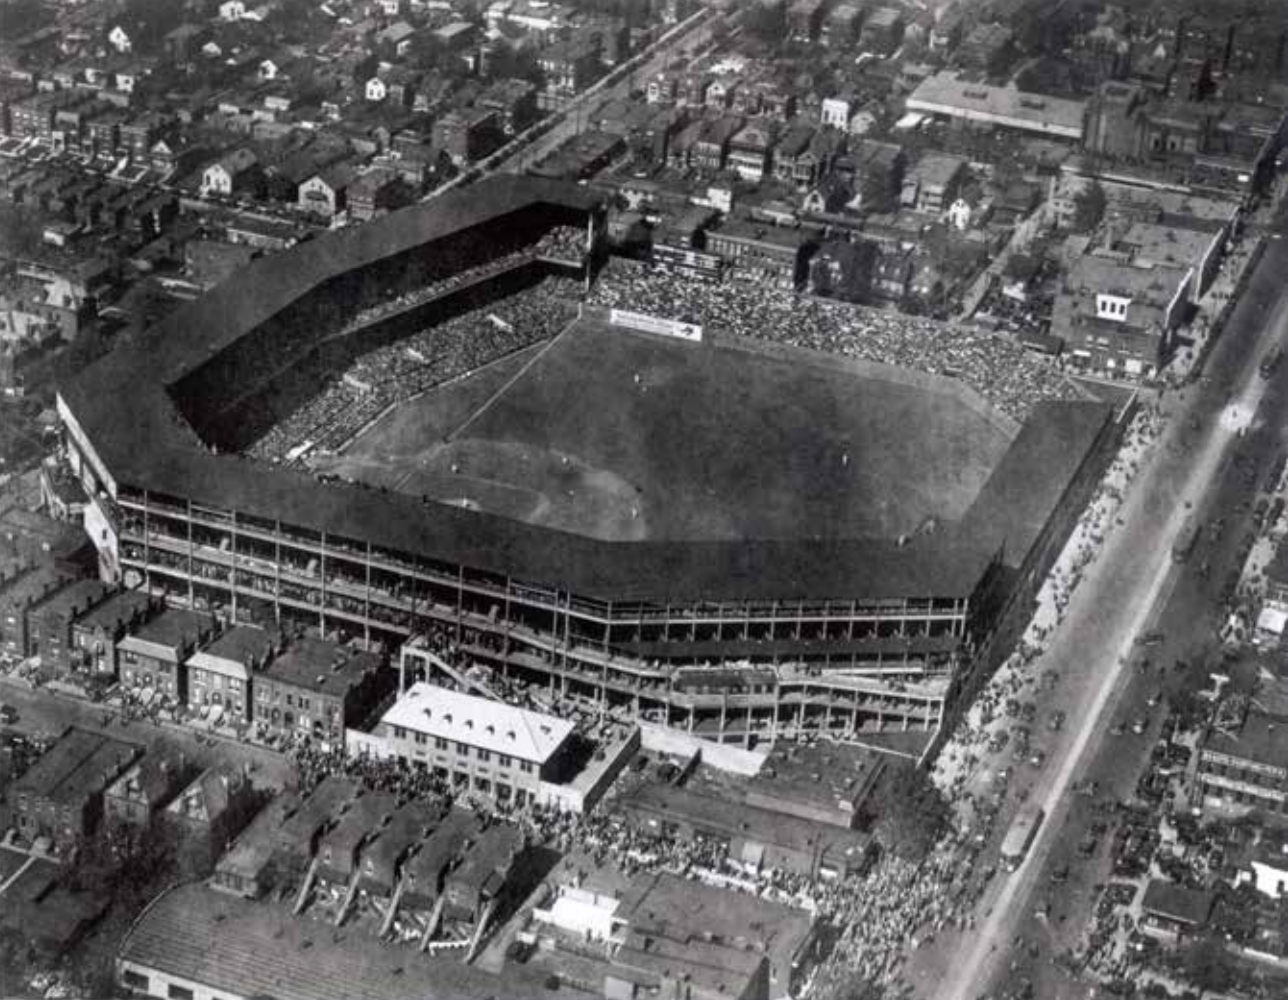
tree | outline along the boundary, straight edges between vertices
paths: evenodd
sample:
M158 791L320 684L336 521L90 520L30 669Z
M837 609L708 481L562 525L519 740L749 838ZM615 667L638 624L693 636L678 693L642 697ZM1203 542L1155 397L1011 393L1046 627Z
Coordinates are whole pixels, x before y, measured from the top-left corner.
M914 861L924 858L938 841L948 826L949 808L947 801L925 770L911 763L901 763L887 768L882 777L882 790L871 797L878 811L874 827L876 835L884 848L904 859Z
M1197 940L1187 948L1184 957L1184 967L1191 982L1202 990L1222 993L1230 989L1235 983L1235 972L1232 959L1220 940L1210 936L1206 936Z
M1073 226L1076 231L1087 234L1092 231L1101 223L1107 206L1107 198L1103 187L1098 180L1093 180L1091 184L1086 186L1075 195Z

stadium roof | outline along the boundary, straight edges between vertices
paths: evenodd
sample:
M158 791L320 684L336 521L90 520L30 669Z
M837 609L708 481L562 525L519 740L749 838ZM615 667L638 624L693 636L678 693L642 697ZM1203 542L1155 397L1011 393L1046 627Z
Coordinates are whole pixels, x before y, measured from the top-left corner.
M181 416L165 388L326 279L453 232L540 204L590 210L596 198L575 184L499 175L360 227L335 231L257 261L198 301L171 314L134 345L113 351L60 391L60 414L104 480L348 539L602 600L667 602L967 596L974 590L997 551L993 540L946 525L934 533L903 540L870 538L789 540L607 542L420 498L337 481L208 450ZM1041 477L1029 469L1018 471L1028 486ZM1041 406L1031 420L1045 420Z
M463 694L423 682L413 685L382 717L383 723L485 749L499 754L539 763L545 762L569 736L574 728L572 723L558 718L479 697Z

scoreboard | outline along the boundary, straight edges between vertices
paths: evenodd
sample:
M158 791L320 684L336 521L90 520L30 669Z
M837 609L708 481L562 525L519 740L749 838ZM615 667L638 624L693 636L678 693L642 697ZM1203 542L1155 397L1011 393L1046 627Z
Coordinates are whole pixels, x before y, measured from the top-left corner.
M723 277L723 259L718 255L667 244L655 244L652 251L652 262L655 269L669 273L675 273L718 284Z

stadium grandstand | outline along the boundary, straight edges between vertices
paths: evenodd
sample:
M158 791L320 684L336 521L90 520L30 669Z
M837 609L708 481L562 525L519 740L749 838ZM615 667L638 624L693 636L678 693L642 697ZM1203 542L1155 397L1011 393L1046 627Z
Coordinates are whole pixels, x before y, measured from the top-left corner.
M538 706L568 701L742 745L811 734L850 738L935 729L978 683L985 649L1003 611L1031 588L1074 521L1117 432L1107 407L1050 393L1007 415L965 380L848 360L834 373L823 351L720 336L718 307L670 339L640 332L608 337L620 301L586 301L605 267L605 210L586 187L506 174L351 229L335 231L258 261L61 389L58 402L69 457L92 499L84 516L105 576L234 621L299 627L395 649L414 636L506 691L525 689ZM540 513L554 501L512 511L489 495L515 491L490 470L475 503L457 495L463 444L443 433L444 469L374 470L393 453L353 450L444 389L478 395L469 442L552 458L552 481L570 486L561 519ZM578 469L558 431L633 467L619 534L576 529L583 489L610 477L601 469ZM978 432L971 468L953 469L953 450L935 442L966 423ZM739 386L781 384L795 416L754 409L762 400ZM504 364L505 380L474 387L472 377ZM623 440L648 444L648 460L621 454ZM768 465L749 476L738 463L758 452ZM955 505L936 509L934 497L950 492Z

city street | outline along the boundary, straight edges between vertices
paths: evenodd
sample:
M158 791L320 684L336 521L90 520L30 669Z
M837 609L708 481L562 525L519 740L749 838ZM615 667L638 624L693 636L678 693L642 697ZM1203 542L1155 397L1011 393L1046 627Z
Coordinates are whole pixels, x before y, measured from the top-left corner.
M1048 815L1024 863L1016 873L997 877L980 906L975 927L961 937L942 939L932 953L915 957L909 972L922 995L967 1000L983 995L1004 971L1029 965L1054 972L1051 959L1075 943L1095 900L1093 864L1081 867L1087 878L1062 885L1050 923L1034 922L1038 886L1046 887L1053 868L1065 864L1082 831L1092 820L1088 810L1076 810L1068 825L1072 786L1088 777L1128 798L1147 755L1162 712L1146 736L1108 737L1114 710L1138 714L1152 681L1137 680L1135 639L1149 629L1164 632L1164 644L1148 649L1152 661L1161 664L1194 657L1215 634L1221 584L1231 567L1246 518L1228 528L1215 547L1206 539L1183 569L1171 563L1170 544L1191 508L1203 519L1234 512L1240 489L1249 490L1228 459L1241 449L1255 467L1267 468L1281 443L1288 391L1282 371L1267 383L1256 371L1266 349L1288 329L1288 298L1281 280L1288 258L1281 241L1272 241L1232 315L1199 383L1163 398L1172 418L1119 512L1119 522L1070 603L1064 624L1056 631L1037 669L1057 671L1065 679L1087 676L1090 683L1067 685L1081 696L1062 707L1070 720L1043 769L1027 782ZM1052 982L1039 996L1067 995ZM1197 569L1206 562L1210 568L1202 579ZM1068 985L1081 996L1087 988Z
M203 766L220 765L236 768L249 766L252 780L257 785L280 788L292 785L295 780L294 766L282 754L265 748L201 734L193 730L135 719L123 724L120 715L103 706L40 690L36 691L0 676L0 702L13 706L18 711L18 722L4 729L30 736L54 737L71 725L150 747L160 743L182 750Z

